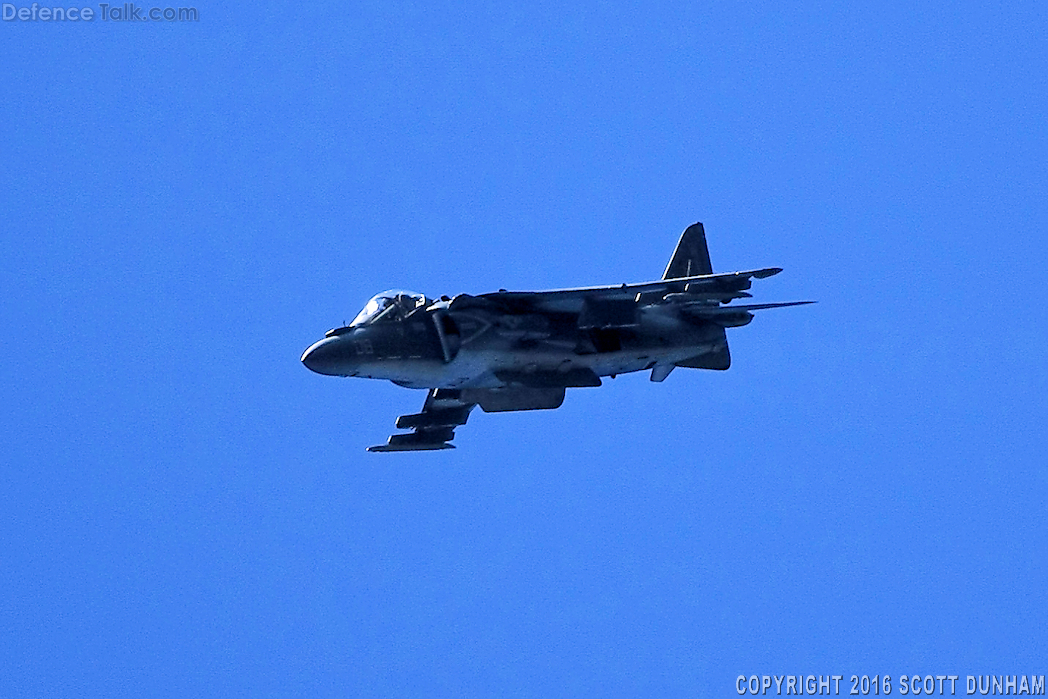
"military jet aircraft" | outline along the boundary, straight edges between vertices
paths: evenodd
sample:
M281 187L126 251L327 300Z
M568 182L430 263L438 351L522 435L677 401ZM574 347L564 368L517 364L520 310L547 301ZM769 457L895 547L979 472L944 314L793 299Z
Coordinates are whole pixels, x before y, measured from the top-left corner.
M763 279L783 271L777 268L713 274L703 224L696 223L685 230L660 281L545 291L506 291L430 299L421 294L400 290L385 291L374 296L347 326L336 328L305 350L300 360L312 371L326 375L384 379L404 387L429 389L421 412L398 417L396 428L411 431L390 436L387 444L369 447L374 452L438 450L453 448L454 429L466 423L470 411L478 404L486 413L560 408L567 388L601 386L601 378L650 369L650 380L661 383L676 367L725 370L731 365L725 329L751 323L753 311L812 303L808 301L731 305L736 300L750 298L751 279Z

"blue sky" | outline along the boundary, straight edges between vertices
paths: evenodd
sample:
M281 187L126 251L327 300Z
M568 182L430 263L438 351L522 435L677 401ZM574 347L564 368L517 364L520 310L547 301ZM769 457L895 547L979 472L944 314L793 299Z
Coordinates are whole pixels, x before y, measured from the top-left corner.
M1043 6L775 3L427 5L385 2L342 6L227 3L199 7L198 23L2 22L0 96L0 329L0 695L22 696L731 696L739 674L1048 674L1045 319L1048 204L1048 10ZM639 373L573 392L559 411L473 416L450 453L367 455L424 395L383 383L315 376L299 364L300 351L382 289L401 286L433 295L640 281L659 277L684 226L704 221L717 271L781 265L786 273L754 285L758 301L819 299L818 306L765 312L750 326L728 331L735 366L725 373L680 370L658 386Z

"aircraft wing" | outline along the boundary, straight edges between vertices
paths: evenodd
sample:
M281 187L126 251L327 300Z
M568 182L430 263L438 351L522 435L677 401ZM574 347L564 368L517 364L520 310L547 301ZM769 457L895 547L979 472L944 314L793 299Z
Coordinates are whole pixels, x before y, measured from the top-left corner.
M368 447L369 452L420 451L451 449L455 447L449 443L454 437L454 429L466 423L469 414L476 403L463 400L459 390L449 389L430 389L421 412L416 414L404 415L397 418L396 425L397 429L411 429L411 432L391 435L387 444Z
M694 276L613 286L600 286L544 291L510 291L502 290L475 296L461 295L452 300L450 310L464 309L472 305L493 306L513 313L534 312L563 313L581 313L585 300L602 299L649 299L653 301L663 298L666 294L686 292L692 298L702 297L726 299L747 297L745 291L751 287L753 278L762 279L780 273L782 268L765 268L756 270Z

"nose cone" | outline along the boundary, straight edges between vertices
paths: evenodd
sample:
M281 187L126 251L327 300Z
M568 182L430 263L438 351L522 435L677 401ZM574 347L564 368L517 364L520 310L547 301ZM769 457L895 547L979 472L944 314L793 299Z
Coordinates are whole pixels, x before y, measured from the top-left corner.
M302 363L310 370L320 374L338 376L351 376L355 370L355 355L350 348L349 343L339 336L325 338L315 343L305 350L301 358Z

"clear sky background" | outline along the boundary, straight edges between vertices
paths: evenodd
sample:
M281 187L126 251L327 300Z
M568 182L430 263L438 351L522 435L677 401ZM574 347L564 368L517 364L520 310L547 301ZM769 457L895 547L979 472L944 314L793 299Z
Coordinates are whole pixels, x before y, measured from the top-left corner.
M199 23L0 23L0 696L733 696L738 674L891 674L951 674L1048 674L1047 394L1048 14L1045 3L636 3L383 3L341 5L253 3L199 4ZM639 373L571 392L560 411L471 416L451 452L367 455L425 395L384 383L315 376L298 363L302 350L384 288L403 287L434 295L658 279L684 226L704 221L716 271L782 265L784 274L755 284L756 301L818 299L817 306L764 312L748 327L728 331L734 366L726 373L678 370L661 386Z

